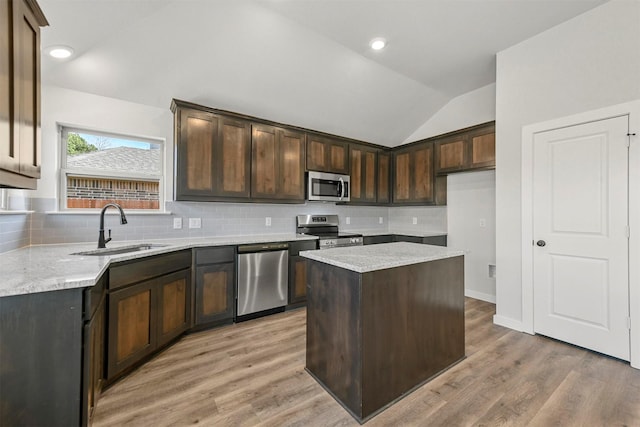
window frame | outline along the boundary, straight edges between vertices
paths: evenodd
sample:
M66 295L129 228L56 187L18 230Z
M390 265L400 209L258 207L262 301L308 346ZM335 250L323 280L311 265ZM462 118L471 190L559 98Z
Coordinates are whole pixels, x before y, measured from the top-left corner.
M166 165L166 140L162 138L157 138L97 130L77 126L58 124L60 147L59 153L60 159L59 177L58 206L59 211L69 213L98 212L101 208L67 208L67 176L76 176L84 178L92 178L126 180L127 179L153 181L158 181L158 209L127 209L127 212L152 214L165 212L165 179L167 170ZM95 169L75 168L69 168L67 164L67 142L69 133L81 133L110 138L114 138L159 145L160 159L160 175L154 175L114 171L112 172L101 173Z

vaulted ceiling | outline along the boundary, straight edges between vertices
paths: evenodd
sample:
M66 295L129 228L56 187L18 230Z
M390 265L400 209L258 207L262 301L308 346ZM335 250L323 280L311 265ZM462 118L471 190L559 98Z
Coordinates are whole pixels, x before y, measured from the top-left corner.
M495 82L495 54L502 50L603 3L605 0L90 0L38 0L51 25L42 31L42 47L64 43L76 49L73 59L62 62L43 56L42 75L43 83L168 109L172 97L389 146L400 144L452 98ZM378 52L369 49L370 39L380 36L388 40L388 47Z

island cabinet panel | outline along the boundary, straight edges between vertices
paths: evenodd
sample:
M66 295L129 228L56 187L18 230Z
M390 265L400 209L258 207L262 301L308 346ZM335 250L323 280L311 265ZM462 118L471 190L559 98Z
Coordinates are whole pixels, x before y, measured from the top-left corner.
M380 204L387 204L391 202L390 195L390 154L381 152L379 152L377 158L378 163L377 170L377 202Z
M49 25L37 3L32 0L2 0L0 4L0 186L18 188L35 189L40 175L41 164L40 73L40 27Z
M464 357L464 310L463 257L451 258L401 268L387 269L362 275L362 364L362 418L373 414L418 385L438 374ZM415 277L424 278L416 282Z
M251 190L251 197L255 199L274 199L304 201L305 192L304 179L305 140L303 133L272 126L253 124L252 129L252 150L251 175L252 179Z
M235 248L231 246L195 249L195 289L194 304L195 308L194 325L198 327L206 327L232 322L234 315L235 259Z
M377 150L365 146L354 144L350 144L350 163L351 161L350 174L351 191L350 198L352 203L356 202L375 203L377 199Z
M393 204L434 204L436 200L435 183L435 176L433 166L433 142L426 142L397 151L394 155L394 181Z
M361 409L362 401L362 329L360 275L354 272L307 259L308 269L308 279L307 290L308 296L307 313L306 368L323 386L331 391L343 405L354 415L363 418Z
M219 200L223 198L248 198L250 194L250 166L251 146L249 122L194 109L177 107L175 111L176 145L176 181L175 186L176 200Z
M348 143L311 133L307 133L307 157L306 164L307 170L315 171L328 172L340 174L349 174L349 158Z
M464 264L462 255L405 266L360 273L308 259L308 283L306 369L360 422L365 421L401 397L464 358Z

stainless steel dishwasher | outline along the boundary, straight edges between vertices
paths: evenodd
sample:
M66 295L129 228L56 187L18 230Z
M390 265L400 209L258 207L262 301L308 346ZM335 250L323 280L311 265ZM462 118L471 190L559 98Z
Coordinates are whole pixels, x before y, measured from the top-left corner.
M237 320L246 320L260 315L283 310L287 303L288 291L288 243L271 243L269 244L258 244L238 246L238 266L237 305L236 316Z

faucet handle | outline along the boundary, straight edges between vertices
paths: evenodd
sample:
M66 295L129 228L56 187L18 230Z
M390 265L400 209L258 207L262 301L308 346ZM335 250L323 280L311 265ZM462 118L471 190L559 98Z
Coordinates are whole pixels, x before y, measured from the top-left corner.
M108 229L108 237L105 241L105 243L106 243L112 240L111 235L111 229Z

